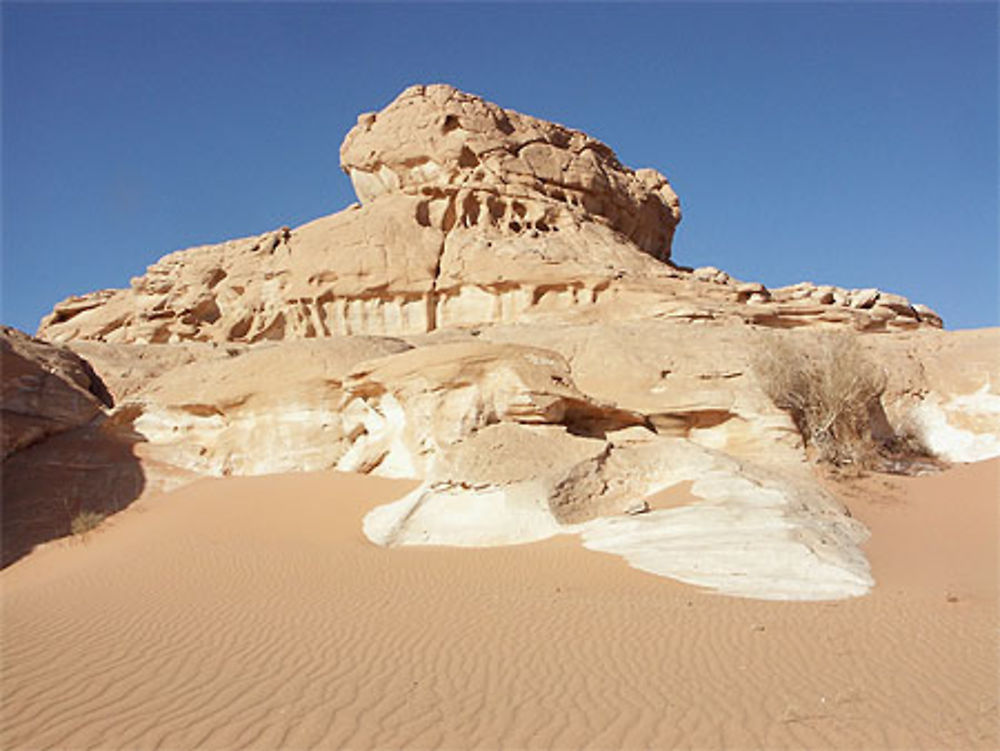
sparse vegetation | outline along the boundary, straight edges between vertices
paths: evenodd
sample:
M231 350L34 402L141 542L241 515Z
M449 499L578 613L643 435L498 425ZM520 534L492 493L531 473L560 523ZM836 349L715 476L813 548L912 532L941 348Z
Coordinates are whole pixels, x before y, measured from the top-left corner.
M871 468L878 464L883 443L872 435L873 419L883 414L880 400L887 383L886 373L866 356L855 335L847 332L833 332L803 337L775 333L761 338L752 359L752 367L763 389L778 407L790 413L808 448L815 452L816 459L840 466Z
M912 473L912 465L917 464L921 469L935 468L939 469L945 466L928 447L923 428L915 419L911 411L912 405L903 404L902 411L899 407L886 417L891 433L882 443L882 453L890 467L890 471L900 470L904 473Z
M105 517L103 514L91 511L80 511L71 521L70 529L73 535L83 537L98 527L103 521Z

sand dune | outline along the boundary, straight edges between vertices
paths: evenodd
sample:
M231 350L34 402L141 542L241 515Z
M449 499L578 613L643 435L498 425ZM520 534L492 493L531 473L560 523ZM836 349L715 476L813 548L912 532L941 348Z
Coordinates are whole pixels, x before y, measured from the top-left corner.
M997 747L997 460L918 479L867 479L849 485L844 499L874 533L867 547L877 585L869 596L830 603L774 603L723 597L632 569L616 556L588 552L572 537L499 549L379 548L363 539L360 520L368 510L407 491L413 483L330 473L202 481L167 496L133 505L83 541L67 540L44 546L2 573L3 714L0 744L5 748L370 748L478 748L799 747L988 748Z

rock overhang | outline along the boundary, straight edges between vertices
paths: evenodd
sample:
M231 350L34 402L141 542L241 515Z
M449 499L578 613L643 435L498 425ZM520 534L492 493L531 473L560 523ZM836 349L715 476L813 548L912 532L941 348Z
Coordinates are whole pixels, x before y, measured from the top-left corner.
M611 148L583 132L509 110L444 84L409 86L381 112L363 114L340 146L341 167L351 178L359 200L366 206L382 195L402 193L422 199L416 209L417 222L441 227L444 231L477 225L508 233L558 231L561 224L590 220L605 223L657 259L669 261L672 236L681 216L679 199L664 176L652 169L633 170L622 165Z

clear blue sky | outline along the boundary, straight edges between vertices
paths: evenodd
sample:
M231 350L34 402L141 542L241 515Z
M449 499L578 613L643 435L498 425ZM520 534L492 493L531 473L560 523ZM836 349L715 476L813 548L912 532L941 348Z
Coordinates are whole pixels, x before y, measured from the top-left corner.
M632 167L652 166L667 174L681 198L685 216L673 246L678 264L718 266L743 279L777 286L802 280L892 290L938 309L951 329L998 324L997 6L993 4L526 4L522 5L214 4L3 4L3 294L2 322L32 331L53 303L71 294L123 285L168 251L300 223L342 209L355 198L338 164L338 146L359 112L380 109L410 83L446 82L515 109L579 128L605 141Z

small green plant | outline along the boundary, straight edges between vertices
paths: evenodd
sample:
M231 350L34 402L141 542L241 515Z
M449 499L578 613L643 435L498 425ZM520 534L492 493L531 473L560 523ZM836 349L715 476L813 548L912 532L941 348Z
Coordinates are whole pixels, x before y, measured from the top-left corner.
M772 334L762 337L752 359L752 367L762 388L778 407L789 412L807 446L816 452L817 459L839 466L873 467L879 460L879 442L872 436L872 420L881 410L880 399L886 388L887 378L884 371L868 359L853 333L832 332L809 336Z
M90 532L97 528L103 521L105 517L103 514L91 511L81 511L72 519L70 527L72 534L77 536L84 537Z

